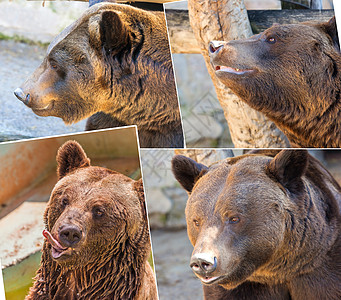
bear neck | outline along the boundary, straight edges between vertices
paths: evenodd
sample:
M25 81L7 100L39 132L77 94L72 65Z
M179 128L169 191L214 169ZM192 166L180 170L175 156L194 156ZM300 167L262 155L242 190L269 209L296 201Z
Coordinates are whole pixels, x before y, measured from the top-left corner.
M297 277L293 280L289 281L287 284L292 299L310 299L315 300L324 299L337 300L341 298L341 255L340 257L341 249L341 239L339 236L330 252L329 250L328 256L321 264L321 265L312 272ZM320 247L324 247L322 243ZM341 228L339 225L339 231Z
M341 54L332 52L328 54L332 61L334 70L328 73L329 77L323 78L311 75L311 78L306 79L306 84L302 84L301 91L295 92L284 87L276 88L276 84L263 87L246 91L241 88L235 90L236 94L254 109L263 113L277 125L282 132L286 135L293 146L304 147L341 147ZM277 88L277 95L267 94L263 90L267 88L276 91ZM326 72L327 68L321 67L321 73Z
M60 265L52 260L49 246L45 240L43 251L41 266L36 275L34 286L30 289L30 293L27 299L47 299L115 299L119 300L132 299L137 299L144 277L144 270L148 257L150 249L145 249L146 243L150 244L148 228L144 225L140 229L133 239L128 239L115 245L109 245L106 250L93 261L81 267L70 268Z
M308 180L304 180L305 192L292 201L302 204L298 211L290 211L286 219L287 231L286 236L276 252L274 253L270 262L261 268L252 276L251 281L254 281L267 284L286 284L293 299L340 299L341 295L341 219L337 202L340 194L340 188L333 181L329 182L329 173L323 172L316 166L312 167L314 162L309 165L307 173ZM315 178L314 182L310 176ZM332 190L334 186L336 189ZM314 175L308 175L314 173Z

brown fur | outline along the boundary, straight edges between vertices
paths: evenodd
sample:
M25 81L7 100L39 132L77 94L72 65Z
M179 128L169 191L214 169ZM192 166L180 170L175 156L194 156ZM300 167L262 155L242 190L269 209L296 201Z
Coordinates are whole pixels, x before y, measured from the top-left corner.
M303 299L318 300L335 300L341 298L341 219L340 214L341 188L325 168L305 150L284 150L280 151L258 150L236 158L226 159L207 168L183 156L174 156L172 163L173 171L178 181L188 187L189 197L186 208L186 216L189 239L194 247L191 260L191 266L198 277L202 280L218 277L215 281L203 283L205 299L276 299L299 300ZM202 266L196 257L204 257L206 261ZM206 170L200 178L196 175ZM216 265L212 264L214 256ZM194 171L183 171L187 168ZM192 185L187 184L192 179Z
M303 23L291 25L275 25L260 34L247 39L220 43L221 47L216 51L210 50L211 61L214 68L218 66L226 66L241 70L253 70L253 73L248 73L237 75L217 70L216 75L223 83L229 87L244 101L252 107L268 116L287 136L293 146L308 147L341 147L341 104L340 100L341 80L341 58L335 18L332 18L328 23Z
M80 145L73 141L69 141L60 148L57 156L59 180L53 190L45 212L44 219L46 228L61 245L66 247L60 234L66 226L76 226L80 229L81 235L80 241L72 246L73 250L69 256L65 254L56 259L53 255L51 243L45 240L43 247L41 265L35 278L35 283L26 299L118 299L157 299L156 284L154 274L147 260L150 253L150 242L148 224L146 216L142 180L135 181L119 173L104 168L90 166L90 162Z
M54 116L62 118L65 123L73 123L88 117L87 130L99 129L127 125L137 125L139 130L140 143L142 147L183 147L183 136L170 52L165 23L164 13L153 13L129 6L110 3L101 3L93 6L86 11L81 18L64 30L49 46L46 57L41 65L21 87L26 98L29 93L30 97L23 100L35 113L41 116Z

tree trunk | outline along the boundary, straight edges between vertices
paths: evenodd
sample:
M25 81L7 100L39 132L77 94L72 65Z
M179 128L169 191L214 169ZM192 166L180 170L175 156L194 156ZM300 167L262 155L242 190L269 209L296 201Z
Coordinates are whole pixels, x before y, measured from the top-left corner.
M287 147L289 144L286 137L273 123L266 119L264 115L252 109L243 102L217 79L211 66L207 50L208 44L211 40L231 40L239 38L246 38L252 35L250 24L247 17L247 13L242 0L221 0L217 1L211 0L189 0L188 3L189 14L191 26L201 49L201 52L205 59L207 68L214 84L220 104L224 111L225 117L228 123L234 145L239 148L262 147L268 148L273 147Z
M234 155L231 149L178 149L173 151L177 155L183 155L189 157L194 160L207 166L209 166L213 164L218 161L225 159L229 157L234 157Z
M317 9L321 10L322 8L322 0L311 0L311 9Z

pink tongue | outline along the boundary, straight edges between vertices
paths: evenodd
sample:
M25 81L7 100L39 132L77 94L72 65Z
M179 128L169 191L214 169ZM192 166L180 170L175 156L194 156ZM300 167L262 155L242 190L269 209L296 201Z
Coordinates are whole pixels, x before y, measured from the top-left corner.
M67 248L68 247L63 247L57 240L53 238L52 234L48 231L47 230L43 230L43 235L52 246L58 250L66 250Z

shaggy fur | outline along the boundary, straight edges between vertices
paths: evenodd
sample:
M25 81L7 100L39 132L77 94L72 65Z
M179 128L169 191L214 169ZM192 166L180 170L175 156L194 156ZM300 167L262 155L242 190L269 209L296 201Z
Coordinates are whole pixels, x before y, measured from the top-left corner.
M91 7L74 23L68 27L52 41L42 64L21 87L21 92L14 94L37 114L41 116L54 116L62 118L65 123L72 123L89 117L85 130L101 129L127 125L138 125L141 147L183 147L183 135L179 109L164 14L156 12L149 12L129 6L110 3L99 3Z
M213 165L202 172L203 166L184 156L174 156L172 163L175 176L186 189L189 194L186 210L186 216L189 239L194 247L191 260L192 269L204 286L205 299L238 299L267 300L276 299L299 300L305 299L316 300L336 300L341 298L341 219L340 214L341 188L325 168L305 150L263 151L259 150L234 158L230 158ZM193 180L192 185L187 184L189 180Z
M78 143L71 141L66 143L59 149L57 157L59 180L52 192L44 217L47 234L47 239L44 243L41 264L36 276L34 285L26 299L137 299L157 299L156 284L153 272L147 260L150 253L150 243L149 232L144 200L142 181L135 181L119 173L100 167L92 167L83 150ZM64 232L69 228L77 231L70 231ZM72 232L74 236L70 237Z
M260 34L244 40L226 42L216 42L210 48L211 61L217 76L223 83L229 87L244 101L252 107L268 116L286 134L293 146L308 147L341 147L341 103L340 99L341 81L341 58L335 18L332 18L328 23L303 23L292 25L275 25Z

